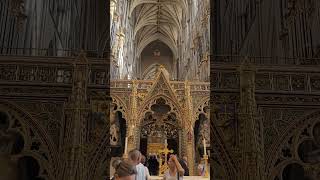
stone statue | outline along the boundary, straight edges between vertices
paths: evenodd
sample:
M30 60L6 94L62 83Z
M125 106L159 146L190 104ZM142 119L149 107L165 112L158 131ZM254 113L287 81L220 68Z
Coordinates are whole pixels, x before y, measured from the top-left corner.
M112 124L110 127L110 145L115 146L119 144L119 128L116 124Z

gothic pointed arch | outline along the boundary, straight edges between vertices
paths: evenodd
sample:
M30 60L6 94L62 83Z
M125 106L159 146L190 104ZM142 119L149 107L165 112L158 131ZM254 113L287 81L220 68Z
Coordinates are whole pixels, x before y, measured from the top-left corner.
M48 178L46 179L53 180L59 178L61 172L59 172L59 159L57 146L55 145L48 133L39 122L39 119L35 119L24 109L20 107L16 104L5 100L0 100L0 110L6 112L10 117L10 124L5 132L14 132L19 133L23 136L24 146L21 152L12 156L16 159L26 156L32 157L38 162L40 166L39 173L39 177Z
M136 7L144 3L148 3L155 4L159 1L157 0L134 0L132 1L131 2L131 7L129 13L131 17L132 15L132 13ZM187 12L188 10L188 4L187 0L171 0L169 3L182 5L183 9L183 10Z
M151 90L150 90L141 104L141 109L138 113L138 117L139 121L143 117L145 112L149 110L156 100L160 97L164 98L167 102L171 104L173 112L174 111L176 111L178 116L180 120L181 118L183 113L183 109L179 103L178 99L169 83L168 74L167 75L162 66L161 68L160 66L159 71L157 77L154 84L152 85Z
M221 165L225 171L226 177L224 177L228 180L233 180L234 177L236 177L237 171L237 165L233 161L229 151L227 149L221 136L221 133L215 128L211 128L210 132L212 132L212 134L211 138L213 142L212 153L214 157L212 158L216 158L221 164Z
M179 0L173 0L175 1L167 0L162 1L154 0L135 0L131 2L131 6L129 11L132 21L134 30L133 31L133 38L137 44L137 57L141 53L144 48L151 42L158 39L167 44L171 48L174 53L175 57L178 57L178 53L177 51L178 47L179 35L181 33L182 25L181 26L183 15L187 8L186 7L185 1Z
M305 178L319 178L318 171L314 171L314 165L320 163L320 155L316 152L320 151L320 145L318 141L317 143L318 134L314 134L320 130L316 128L320 123L320 111L315 111L305 115L298 120L292 122L287 126L285 128L279 137L272 145L270 150L266 155L266 167L267 178L274 178L282 176L285 172L285 168L295 163L301 165L303 172Z
M139 121L143 119L144 115L148 112L151 112L151 106L157 103L156 101L160 99L166 100L165 101L165 103L169 105L171 107L170 112L175 113L179 122L180 125L182 126L184 122L183 120L182 122L182 116L183 112L181 110L181 106L173 99L171 97L164 94L159 94L154 96L153 96L148 99L146 99L144 103L143 103L141 107L142 107L138 113L138 119Z
M138 42L140 42L137 46L137 55L139 56L142 52L148 45L149 44L157 40L161 41L169 47L173 53L174 58L175 57L178 57L178 50L177 46L174 42L169 39L168 39L162 34L154 34L148 37L145 37ZM146 35L148 35L149 34L145 34L149 32L151 32L147 29L146 29L146 33L141 32Z
M211 108L213 108L210 115L210 139L212 146L213 144L212 151L212 160L215 159L219 162L225 171L225 175L226 175L225 179L229 180L233 180L236 176L238 172L237 165L235 161L232 157L229 150L226 145L223 137L223 133L218 129L216 124L218 119L218 116L214 105L212 104L211 103Z
M210 118L210 97L204 97L198 102L200 103L195 104L194 108L194 112L195 112L193 120L195 121L196 119L199 115L199 114L203 113L208 118Z
M115 94L111 94L112 102L113 105L110 110L113 112L116 111L120 111L122 113L122 117L126 119L128 119L127 110L128 112L127 104L123 101L124 100Z

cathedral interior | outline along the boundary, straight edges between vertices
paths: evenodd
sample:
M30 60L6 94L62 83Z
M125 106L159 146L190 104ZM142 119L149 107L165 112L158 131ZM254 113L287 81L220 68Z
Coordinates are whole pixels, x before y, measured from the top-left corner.
M123 0L0 0L0 180L107 180L113 175L111 163L115 157L127 158L127 151L138 148L146 157L167 155L167 150L181 157L185 157L192 177L197 180L199 163L205 163L207 173L200 179L230 180L320 180L320 1L316 0Z
M170 0L154 1L135 0L131 1L120 0L110 2L111 20L111 61L110 93L112 100L110 126L112 130L111 135L111 157L122 157L131 149L139 149L147 158L153 155L157 155L159 150L164 148L163 146L167 141L167 149L172 151L180 157L187 157L191 175L198 175L197 165L204 155L210 152L210 109L209 105L210 95L210 66L209 62L210 44L210 4L209 0L197 1L174 1ZM205 146L202 139L206 139Z

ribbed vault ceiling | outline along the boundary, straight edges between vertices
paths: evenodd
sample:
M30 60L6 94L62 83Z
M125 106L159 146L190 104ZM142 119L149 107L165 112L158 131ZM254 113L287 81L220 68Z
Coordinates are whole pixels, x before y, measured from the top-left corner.
M134 22L134 38L137 43L137 51L139 55L146 46L153 41L157 40L161 41L170 47L175 56L177 55L177 43L181 28L181 21L183 16L183 12L186 12L187 8L186 0L131 0L130 16Z

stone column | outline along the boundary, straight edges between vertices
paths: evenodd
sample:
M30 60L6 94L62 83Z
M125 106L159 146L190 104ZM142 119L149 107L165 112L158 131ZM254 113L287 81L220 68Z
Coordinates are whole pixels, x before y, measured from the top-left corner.
M82 51L74 64L73 85L72 90L72 94L68 103L65 109L66 117L65 122L66 120L66 132L64 132L64 148L63 155L65 159L63 160L64 164L62 168L63 172L63 180L87 180L87 166L88 160L86 156L86 147L87 143L86 141L87 129L86 125L88 116L90 109L88 105L87 96L87 90L89 71L89 65L84 53Z
M169 79L177 79L177 60L174 56L173 62L172 71L170 72L174 72L171 74L171 78Z
M131 109L130 113L131 113L129 117L130 117L128 125L128 129L127 132L129 132L128 145L128 151L133 150L131 149L139 148L140 134L140 123L137 116L137 88L138 82L135 80L133 80L132 89L131 96L130 94Z
M239 138L241 154L240 163L239 180L264 180L264 157L263 136L263 132L262 121L257 116L257 107L255 99L255 69L253 65L249 64L247 58L240 68L240 112L239 116L240 132L240 136Z
M185 130L183 132L183 137L182 141L185 142L184 147L186 149L185 152L187 156L188 159L187 159L189 167L189 172L191 176L194 175L194 171L195 169L194 165L195 163L194 158L195 160L194 155L195 153L193 132L192 128L194 120L193 119L193 112L192 99L190 91L190 85L188 81L186 81L185 84L185 99L186 97L185 104L184 114L183 118L185 119L185 123L183 125ZM191 139L189 139L188 133L190 133L192 134Z

